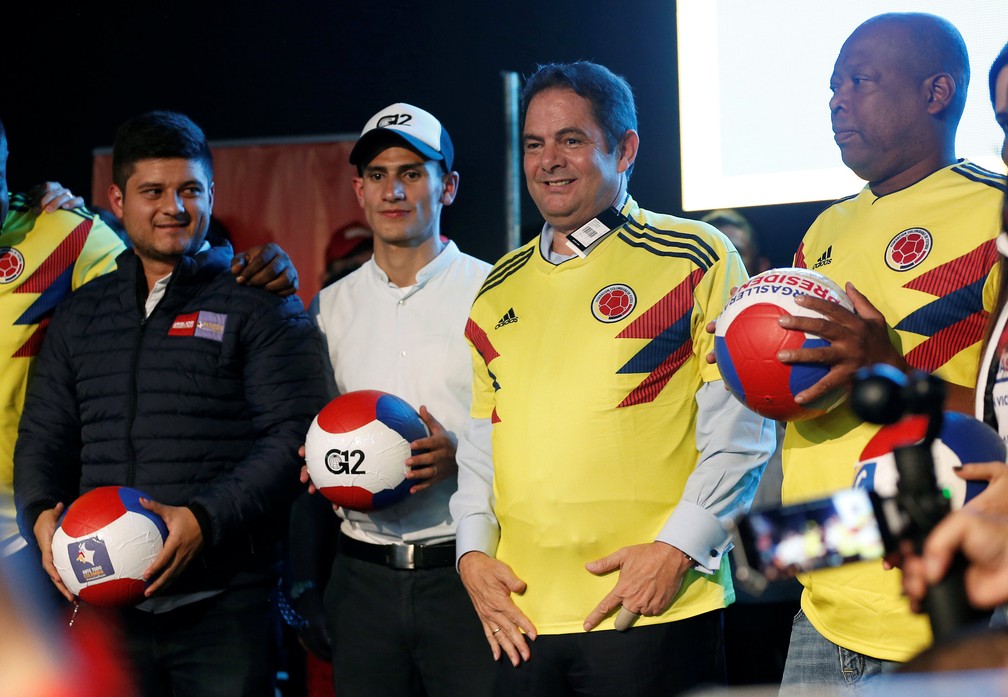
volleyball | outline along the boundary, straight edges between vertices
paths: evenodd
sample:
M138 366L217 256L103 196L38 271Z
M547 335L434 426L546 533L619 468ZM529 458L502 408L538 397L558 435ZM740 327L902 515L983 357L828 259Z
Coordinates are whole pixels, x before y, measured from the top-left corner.
M753 276L732 295L716 322L715 337L715 357L723 379L734 396L756 413L784 422L817 417L829 411L845 399L847 391L837 388L811 403L799 405L794 402L794 396L819 381L830 369L826 365L810 363L783 364L777 358L778 352L785 349L817 348L827 346L829 342L815 335L780 327L777 320L784 315L818 317L822 314L797 305L795 299L800 295L809 294L853 310L852 304L841 287L818 272L796 268L777 268Z
M358 511L377 510L394 504L407 496L413 483L406 478L406 459L415 454L410 447L411 442L429 435L428 429L411 405L399 397L375 389L350 392L338 396L323 408L312 422L305 440L305 459L312 482L325 497L339 506Z
M957 476L954 471L964 464L994 461L1005 462L1006 448L999 434L986 424L962 413L945 411L942 428L931 449L935 465L935 474L938 487L949 500L953 509L959 508L986 488L987 482L982 480L968 481ZM854 486L872 491L883 497L896 496L898 476L893 448L922 442L926 431L927 417L916 415L907 417L880 429L863 450L854 471Z
M63 514L52 541L54 565L68 590L83 601L96 606L116 606L133 604L141 600L147 584L141 576L162 550L169 531L160 516L142 507L139 498L150 498L133 488L117 486L103 486L89 491L73 502Z

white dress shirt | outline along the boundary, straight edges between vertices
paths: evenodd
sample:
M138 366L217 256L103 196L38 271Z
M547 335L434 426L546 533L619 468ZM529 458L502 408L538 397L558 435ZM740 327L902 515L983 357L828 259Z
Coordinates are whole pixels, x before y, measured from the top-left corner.
M464 332L472 303L491 266L460 252L454 242L449 242L437 257L418 272L415 285L401 288L393 284L372 258L359 269L321 291L311 306L311 314L325 337L326 359L331 367L334 394L367 389L381 390L402 398L418 410L422 404L441 423L455 442L468 421L471 400L472 364ZM343 534L371 544L413 543L434 544L455 538L455 524L449 512L448 501L458 485L454 478L435 485L385 509L368 513L341 509Z

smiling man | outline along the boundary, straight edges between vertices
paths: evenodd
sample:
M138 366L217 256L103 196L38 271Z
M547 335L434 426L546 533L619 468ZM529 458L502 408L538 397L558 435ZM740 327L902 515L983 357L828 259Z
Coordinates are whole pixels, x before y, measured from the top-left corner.
M38 542L45 570L66 598L72 599L53 566L51 542L61 512L79 495L102 485L132 485L151 498L144 505L164 518L169 532L164 548L143 575L149 582L142 604L121 611L125 647L143 694L272 696L274 668L270 592L274 586L275 553L289 504L299 487L297 449L324 396L319 380L318 337L298 300L240 284L230 270L231 246L212 246L205 240L214 197L212 158L204 134L186 115L153 111L126 122L116 133L109 200L134 246L117 257L117 269L83 286L58 307L30 379L14 457L14 491L23 535Z
M434 115L413 105L398 103L381 110L367 122L349 157L358 174L352 184L373 236L374 254L363 266L320 292L312 310L325 341L333 394L370 388L396 394L417 409L432 435L411 444L420 453L403 463L414 483L409 498L386 509L366 513L340 509L339 548L325 594L325 604L333 639L333 673L336 693L342 697L479 696L489 694L493 669L489 654L481 649L481 626L455 570L455 525L447 506L457 484L456 442L467 421L471 397L472 371L464 330L469 308L490 267L441 239L441 214L458 193L459 175L453 168L454 149L447 131Z
M31 554L17 527L12 489L13 451L28 379L55 307L66 297L89 281L115 268L115 259L125 248L122 239L96 215L84 207L83 200L55 183L33 188L30 192L10 193L7 187L8 138L4 124L0 122L0 264L0 313L6 315L10 323L0 335L0 353L6 360L0 372L0 468L0 557ZM250 285L261 286L284 296L297 291L297 275L289 257L273 242L235 255L231 269Z
M634 99L626 82L599 64L579 63L542 66L524 86L524 169L528 189L546 223L539 237L496 263L473 306L467 328L475 372L472 420L459 449L459 490L451 504L458 523L459 571L481 618L490 650L499 660L497 695L678 694L700 684L724 682L722 608L734 599L725 551L731 546L720 521L746 508L775 444L774 424L748 411L724 389L716 369L703 359L713 342L703 326L719 313L731 289L746 280L744 266L728 239L708 224L642 210L626 191L639 146ZM640 615L630 631L615 630L621 605L624 618Z

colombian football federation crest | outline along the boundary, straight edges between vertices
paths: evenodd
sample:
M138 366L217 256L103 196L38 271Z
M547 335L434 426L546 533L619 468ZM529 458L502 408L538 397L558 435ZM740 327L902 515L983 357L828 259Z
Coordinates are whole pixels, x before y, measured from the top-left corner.
M0 248L0 284L7 284L19 279L25 268L25 261L22 255L16 248L5 246Z
M925 260L931 249L933 240L930 232L923 228L909 228L898 233L890 242L886 250L885 257L886 264L892 269L900 272L909 270L917 266Z
M598 320L605 323L612 323L617 322L627 317L633 312L637 301L635 293L629 286L622 284L612 284L598 291L592 300L591 309L593 316Z

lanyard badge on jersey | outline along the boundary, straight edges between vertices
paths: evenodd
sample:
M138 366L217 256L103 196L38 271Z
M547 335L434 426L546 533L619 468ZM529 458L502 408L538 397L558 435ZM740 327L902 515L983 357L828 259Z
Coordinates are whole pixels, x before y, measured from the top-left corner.
M626 200L626 195L618 207L613 205L582 226L567 235L566 245L578 256L583 258L603 240L629 220L619 212Z

